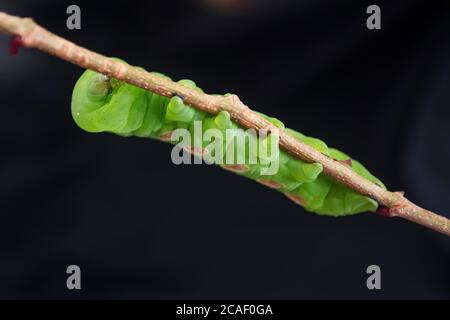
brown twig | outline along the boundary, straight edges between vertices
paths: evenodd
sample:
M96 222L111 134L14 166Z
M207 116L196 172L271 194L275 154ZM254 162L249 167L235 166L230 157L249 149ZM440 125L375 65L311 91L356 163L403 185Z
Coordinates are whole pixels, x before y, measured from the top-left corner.
M159 76L124 64L76 45L44 29L29 18L23 18L12 16L0 11L0 33L13 36L20 36L24 47L35 48L75 64L86 69L90 69L167 97L171 97L175 95L182 96L185 102L205 112L215 114L222 110L228 111L234 121L246 128L263 129L267 130L276 129L273 124L264 119L248 108L236 95L225 96L213 96L199 92ZM327 175L340 182L352 189L375 200L383 207L387 208L385 216L403 218L450 236L450 224L448 219L418 206L409 201L400 193L387 191L357 174L347 166L321 153L284 132L279 131L280 145L287 152L307 162L314 162L322 164Z

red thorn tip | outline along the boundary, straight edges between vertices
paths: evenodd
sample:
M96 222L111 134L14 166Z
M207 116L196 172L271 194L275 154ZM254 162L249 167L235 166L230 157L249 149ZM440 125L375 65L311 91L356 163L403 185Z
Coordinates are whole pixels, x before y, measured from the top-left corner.
M11 37L9 43L9 50L10 54L14 56L18 54L20 46L21 48L23 44L21 38L21 37L16 35Z
M390 213L390 209L387 207L383 206L379 206L376 212L376 214L377 214L383 217L391 217L392 215Z
M348 159L344 160L340 160L339 162L341 162L341 163L350 167L352 167L352 159Z

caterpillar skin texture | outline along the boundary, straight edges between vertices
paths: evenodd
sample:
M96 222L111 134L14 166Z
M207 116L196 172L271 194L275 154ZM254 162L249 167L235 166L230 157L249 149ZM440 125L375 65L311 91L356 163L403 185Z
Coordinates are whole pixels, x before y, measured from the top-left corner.
M152 138L170 142L171 133L178 128L188 129L192 134L194 120L202 121L203 129L215 128L222 131L233 128L243 133L244 129L230 119L230 115L225 110L215 115L207 114L183 103L180 97L167 98L117 80L108 78L94 71L86 70L78 80L73 91L71 111L74 119L78 126L88 132L109 132L124 136ZM222 165L222 167L280 191L296 203L302 206L308 211L331 216L341 216L376 210L378 205L374 200L358 193L324 175L322 165L318 163L306 163L279 149L279 169L275 175L262 175L261 170L261 163L249 164ZM285 128L282 121L260 114L279 128L324 154L344 163L360 175L384 188L383 183L375 177L362 165L345 154L328 146L319 139L308 137L291 129ZM179 80L180 84L201 91L192 80ZM227 141L224 141L224 158L229 151ZM205 152L201 150L189 150L193 153ZM203 147L210 143L200 142ZM234 144L234 153L239 152ZM259 143L262 138L255 137Z

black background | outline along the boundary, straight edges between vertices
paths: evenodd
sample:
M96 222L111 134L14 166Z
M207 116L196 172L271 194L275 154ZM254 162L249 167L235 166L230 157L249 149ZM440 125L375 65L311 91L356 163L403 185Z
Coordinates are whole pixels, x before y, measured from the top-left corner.
M70 116L71 91L82 69L35 50L24 50L16 57L9 56L6 37L0 37L0 140L0 298L53 298L176 299L199 298L245 299L414 298L450 298L450 243L447 237L400 219L385 219L369 213L339 219L312 215L270 189L215 167L203 165L177 167L170 162L171 146L156 141L103 134L88 134L77 128ZM107 55L121 57L130 63L170 75L173 79L191 78L209 93L234 92L250 107L279 118L288 126L319 138L359 159L392 190L406 190L409 199L447 216L450 211L450 150L448 121L450 113L450 1L352 1L240 0L230 7L220 8L206 0L176 1L22 1L2 0L0 10L23 16L31 16L47 28L79 44ZM69 291L66 287L66 266L77 263L82 268L82 291ZM366 266L377 263L382 269L382 291L369 291L366 287ZM66 27L66 7L77 3L82 9L82 31L69 31ZM382 30L369 31L366 27L366 9L372 3L382 7Z

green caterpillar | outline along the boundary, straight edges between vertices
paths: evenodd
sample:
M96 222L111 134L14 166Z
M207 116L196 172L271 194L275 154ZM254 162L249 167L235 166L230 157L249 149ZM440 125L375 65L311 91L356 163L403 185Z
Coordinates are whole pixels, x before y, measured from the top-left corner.
M171 139L173 132L181 128L194 132L194 121L201 121L204 129L216 129L222 132L228 129L232 129L241 134L245 130L230 119L230 115L225 110L215 115L208 114L185 104L182 98L177 96L167 98L92 71L86 70L79 79L74 87L71 108L73 117L78 126L87 132L109 132L124 136L133 136L158 139L163 141L175 143ZM259 182L285 194L289 198L309 211L324 215L339 216L370 211L374 213L379 205L374 200L358 193L324 175L322 165L318 163L306 163L279 149L277 154L279 166L277 173L269 176L263 173L264 157L257 153L259 163L253 163L249 161L251 154L224 138L219 143L223 143L224 157L231 154L238 155L244 153L245 162L226 162L222 167ZM282 121L260 114L280 129L328 156L347 165L360 175L384 188L383 183L375 177L359 163L340 151L329 147L319 139L308 137L291 129L285 128ZM253 138L260 148L270 145L271 140L254 134ZM201 150L191 149L192 154L206 153L208 143L204 141L196 142L201 146ZM179 83L196 90L201 91L192 80L180 80ZM247 139L245 146L249 146L251 139ZM224 163L213 159L211 163Z

